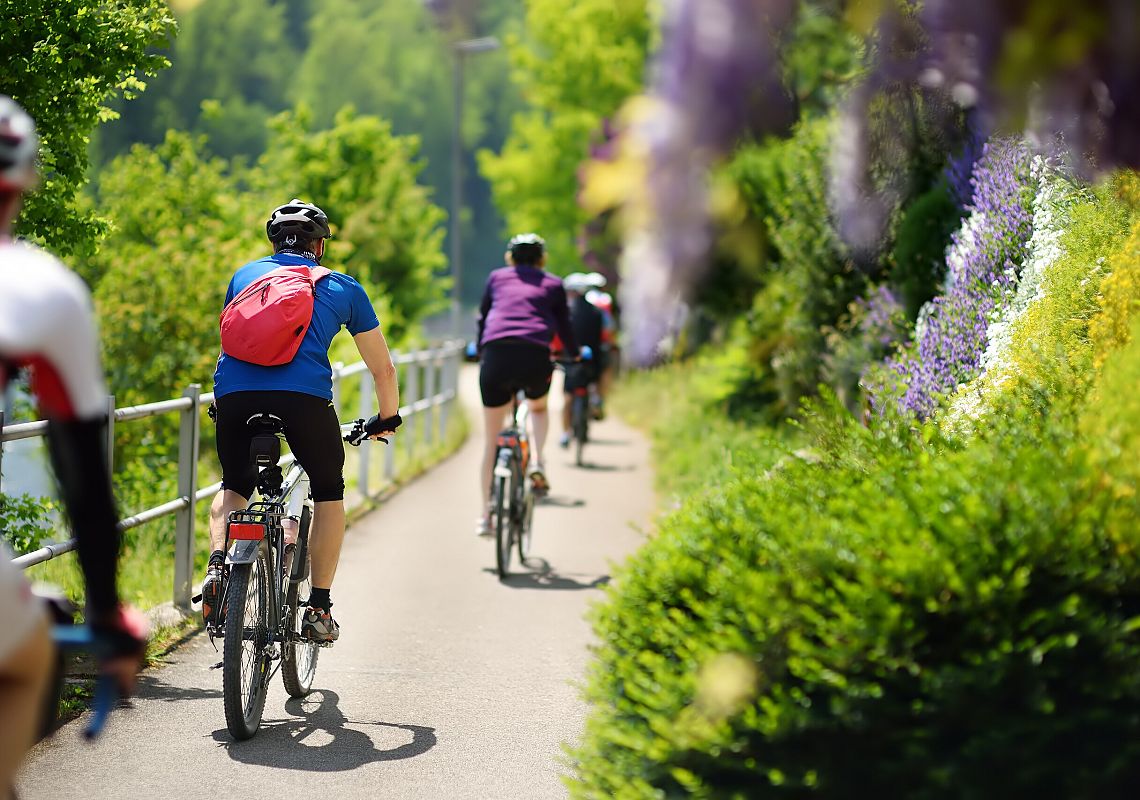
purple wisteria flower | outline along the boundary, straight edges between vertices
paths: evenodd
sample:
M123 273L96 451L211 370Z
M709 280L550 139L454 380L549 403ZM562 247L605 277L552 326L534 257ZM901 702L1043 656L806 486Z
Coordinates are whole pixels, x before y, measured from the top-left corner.
M663 43L654 62L651 101L632 123L630 133L648 155L647 192L648 211L642 224L628 234L623 258L625 326L629 334L629 353L635 363L647 364L657 358L659 346L681 317L681 303L702 275L711 242L707 178L711 164L747 131L760 135L785 131L795 119L794 102L784 87L778 57L780 38L791 20L796 0L676 0L667 4Z
M938 408L939 399L976 375L986 346L987 329L995 307L1007 293L1025 259L1027 245L1032 226L1030 152L1022 141L996 140L986 145L971 178L973 194L969 217L953 238L947 254L947 289L924 308L915 331L915 342L902 354L887 365L901 380L900 407L925 419Z

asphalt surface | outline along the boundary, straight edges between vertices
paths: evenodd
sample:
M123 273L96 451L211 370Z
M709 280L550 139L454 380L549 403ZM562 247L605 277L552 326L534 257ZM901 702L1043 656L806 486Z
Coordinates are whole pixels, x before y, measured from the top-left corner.
M333 591L334 611L343 628L341 642L321 652L314 692L303 701L289 700L278 678L273 679L260 731L251 741L232 742L224 722L220 657L201 634L171 654L167 665L144 672L137 698L115 712L102 738L92 745L81 740L82 716L31 752L17 787L22 800L64 800L68 798L265 798L284 795L311 798L565 798L563 744L579 737L585 713L577 687L584 674L592 632L583 616L611 575L612 564L637 548L653 511L648 445L641 436L614 419L594 424L583 470L552 440L546 454L553 495L536 509L533 557L527 567L501 584L493 573L494 545L473 535L479 505L476 474L482 425L473 368L467 368L461 383L474 434L460 452L394 496L349 530Z

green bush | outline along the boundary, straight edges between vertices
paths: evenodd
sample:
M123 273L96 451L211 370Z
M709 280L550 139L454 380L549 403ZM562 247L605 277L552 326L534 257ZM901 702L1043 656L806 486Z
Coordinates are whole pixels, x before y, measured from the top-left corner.
M890 282L901 292L908 318L915 320L922 305L934 297L944 275L946 249L950 242L951 235L961 222L961 212L952 197L946 182L942 180L906 208L898 224L891 265Z
M1122 797L1140 782L1140 536L1136 495L1115 490L1103 480L1105 440L1090 446L1077 436L1080 395L1003 408L992 426L964 446L942 439L931 425L916 436L887 424L868 431L840 412L812 412L816 447L763 474L733 474L665 520L658 535L622 569L594 620L601 642L585 694L594 708L574 757L576 797L905 797L909 798ZM1090 418L1114 420L1106 436L1132 442L1140 423L1120 399L1116 415L1095 408ZM1140 362L1140 344L1116 365L1125 380Z

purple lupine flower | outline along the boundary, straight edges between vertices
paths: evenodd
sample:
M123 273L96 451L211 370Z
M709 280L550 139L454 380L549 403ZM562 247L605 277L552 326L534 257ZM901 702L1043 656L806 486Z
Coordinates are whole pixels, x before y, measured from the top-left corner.
M902 408L924 419L938 409L939 399L976 375L985 349L988 325L994 308L1007 293L1024 259L1032 224L1030 161L1029 148L1021 141L997 140L986 145L972 177L973 195L970 217L954 235L947 255L948 267L946 291L922 310L913 345L887 365L901 378L902 392L899 402Z
M659 345L681 317L680 305L702 274L711 243L707 183L708 168L748 130L759 135L785 131L794 120L794 103L782 83L782 72L778 60L779 39L791 20L796 0L675 0L668 4L662 45L654 62L650 110L632 123L631 133L649 155L647 221L629 234L623 258L625 323L630 336L630 354L635 363L649 363L656 357Z

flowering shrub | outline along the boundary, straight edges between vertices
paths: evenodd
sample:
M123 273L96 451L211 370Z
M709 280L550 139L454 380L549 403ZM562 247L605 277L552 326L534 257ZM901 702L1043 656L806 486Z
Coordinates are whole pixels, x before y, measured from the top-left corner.
M1140 221L1133 226L1129 237L1120 250L1110 258L1108 266L1109 273L1101 285L1099 301L1100 312L1090 323L1089 333L1094 350L1095 363L1099 367L1112 349L1129 341L1131 322L1135 314L1140 308ZM1133 209L1140 205L1140 176L1135 173L1125 173L1117 177L1114 187L1114 195Z
M827 350L823 355L823 377L834 390L839 400L851 411L857 411L858 387L865 372L870 366L883 359L894 346L905 337L907 327L905 310L897 294L885 285L880 285L850 304L848 314L837 326L824 328L824 333L827 343Z
M998 140L987 144L973 175L974 194L969 216L953 239L947 254L946 291L923 308L916 328L914 344L888 365L901 379L899 402L903 409L924 418L934 413L941 397L975 375L985 346L990 315L1015 280L1019 266L1023 261L1031 227L1031 200L1033 188L1028 148L1020 141Z

